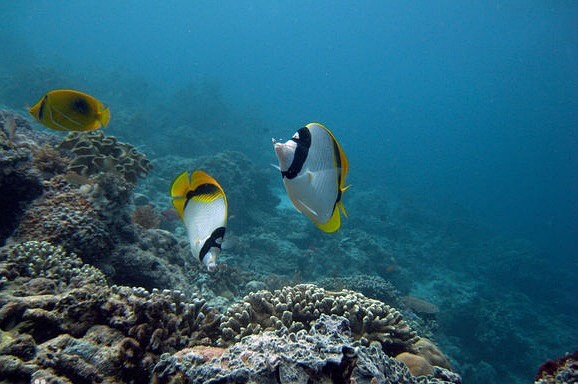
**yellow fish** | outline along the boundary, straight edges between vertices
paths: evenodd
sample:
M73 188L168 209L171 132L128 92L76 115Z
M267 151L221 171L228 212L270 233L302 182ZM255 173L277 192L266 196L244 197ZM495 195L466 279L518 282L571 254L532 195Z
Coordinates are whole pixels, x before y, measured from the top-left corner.
M175 178L170 189L173 205L184 223L186 228L190 243L191 251L207 268L211 273L217 269L217 260L225 234L227 219L227 201L225 193L217 181L205 172L196 169L191 176L185 171Z
M78 91L62 89L50 91L42 97L38 103L29 109L30 114L40 123L52 129L62 131L91 131L107 125L110 119L110 114L109 109L102 104L99 100L87 94Z
M348 170L348 161L343 150L331 132L324 125L317 123L310 123L296 132L291 139L284 143L277 142L273 139L274 148L279 161L279 166L286 191L295 208L310 218L318 228L325 232L335 232L341 227L340 209L347 217L342 201L342 193L349 188L345 186L345 180Z

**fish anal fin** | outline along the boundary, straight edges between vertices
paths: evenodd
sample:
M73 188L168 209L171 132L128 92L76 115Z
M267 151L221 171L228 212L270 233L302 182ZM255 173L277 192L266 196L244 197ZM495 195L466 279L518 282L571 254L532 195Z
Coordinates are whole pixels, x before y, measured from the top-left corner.
M314 221L316 226L323 231L327 233L331 233L337 231L340 227L341 223L339 210L336 206L330 219L325 223L317 223L319 222Z

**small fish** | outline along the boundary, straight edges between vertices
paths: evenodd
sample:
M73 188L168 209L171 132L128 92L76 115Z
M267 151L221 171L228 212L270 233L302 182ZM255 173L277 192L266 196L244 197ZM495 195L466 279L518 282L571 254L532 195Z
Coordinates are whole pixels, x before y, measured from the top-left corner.
M222 188L214 178L202 171L196 169L191 176L185 171L175 178L170 189L173 205L184 223L188 234L192 253L207 267L208 271L212 272L216 270L218 257L225 233L227 220L227 201L226 196Z
M78 91L62 89L50 91L42 97L38 103L29 109L30 114L40 123L52 129L62 131L91 131L107 125L110 119L110 111L97 99L87 94Z
M279 161L279 166L286 191L295 208L310 218L318 228L325 232L335 232L340 228L341 222L339 210L347 217L342 201L342 193L349 188L345 186L345 180L348 170L348 161L341 147L331 132L324 125L317 123L310 123L296 132L291 139L284 143L277 142L273 139L274 148Z

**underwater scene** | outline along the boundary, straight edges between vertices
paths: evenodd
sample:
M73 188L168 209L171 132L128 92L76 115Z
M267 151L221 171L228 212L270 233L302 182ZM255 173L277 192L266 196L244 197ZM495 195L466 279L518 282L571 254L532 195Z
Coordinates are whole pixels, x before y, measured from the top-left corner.
M578 3L570 1L357 1L60 1L2 1L0 13L0 383L414 383L578 383Z

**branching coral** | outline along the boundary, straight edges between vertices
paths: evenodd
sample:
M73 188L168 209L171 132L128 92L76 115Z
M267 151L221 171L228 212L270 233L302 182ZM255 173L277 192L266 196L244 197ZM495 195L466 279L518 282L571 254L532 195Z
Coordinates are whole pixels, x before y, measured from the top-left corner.
M93 283L101 285L106 284L106 280L103 274L97 269L89 265L83 264L82 260L74 254L65 252L61 246L55 246L48 242L44 241L30 241L17 244L10 248L4 248L0 253L0 260L5 264L0 274L10 272L20 277L43 278L53 279L68 285L74 282ZM13 279L17 276L4 276ZM33 291L38 291L38 289L30 289Z

